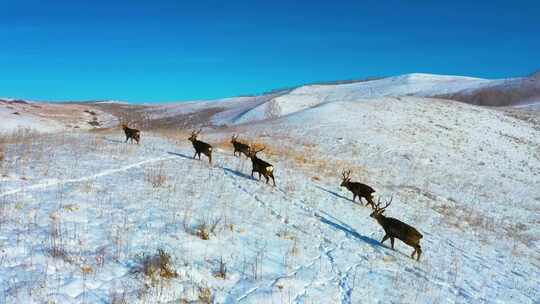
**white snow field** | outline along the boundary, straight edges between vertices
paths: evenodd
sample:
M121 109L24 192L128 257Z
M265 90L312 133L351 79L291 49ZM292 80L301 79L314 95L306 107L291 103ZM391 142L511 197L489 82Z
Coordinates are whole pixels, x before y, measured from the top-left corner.
M119 128L96 132L80 130L41 134L20 130L14 135L0 137L4 158L0 163L0 303L540 303L540 126L537 121L520 119L512 112L419 96L435 87L414 86L415 96L406 96L405 90L367 96L349 91L347 85L298 89L272 98L253 97L240 101L224 101L222 109L197 125L211 123L220 127L203 129L200 139L214 144L214 164L192 159L193 149L187 139L189 130L142 131L141 145L123 143L125 137ZM411 224L423 234L421 260L410 259L412 248L396 239L396 250L391 250L389 241L379 244L385 232L370 215L371 209L351 201L352 194L340 186L342 169L352 169L353 179L372 186L382 200L394 199L384 214ZM232 132L240 134L240 140L267 146L258 156L275 165L276 188L250 177L251 160L233 155L229 142ZM218 106L220 102L203 105L170 106L177 114L202 111ZM278 115L255 115L258 106L272 102L280 105ZM440 90L451 90L447 81L441 81ZM158 115L157 108L148 108L149 114Z

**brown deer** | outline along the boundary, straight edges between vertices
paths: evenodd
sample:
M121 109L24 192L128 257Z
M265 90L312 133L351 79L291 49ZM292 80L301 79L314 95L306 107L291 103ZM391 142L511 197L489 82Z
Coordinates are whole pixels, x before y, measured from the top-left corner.
M233 154L235 157L238 152L238 156L241 156L242 152L246 157L249 157L249 153L250 149L249 145L237 141L238 135L234 135L233 133L231 140L231 144L233 145L234 150Z
M275 180L273 175L274 167L270 164L267 162L260 159L256 156L256 154L264 150L266 148L264 146L262 149L256 150L252 148L249 149L249 154L248 152L249 157L252 161L252 168L251 177L253 177L254 171L258 173L259 180L261 179L261 175L265 177L267 183L269 182L269 178L271 178L273 182L273 185L276 186Z
M122 128L125 133L126 137L126 144L130 139L132 144L134 139L139 145L140 137L140 130L136 129L129 128L127 123L122 123Z
M202 141L198 140L197 137L203 129L198 130L200 131L192 131L191 136L187 139L191 141L195 150L195 153L193 157L194 159L198 154L199 161L201 158L201 153L207 156L211 165L212 161L212 149L213 149L211 145Z
M380 198L375 206L374 204L374 210L369 217L375 218L385 231L385 235L381 241L381 244L389 238L391 242L391 247L394 251L394 238L397 238L413 248L415 248L410 257L414 259L415 252L417 255L417 261L419 260L422 252L419 242L423 235L420 233L413 227L394 218L387 217L383 214L385 210L392 202L392 197L389 202L384 207L380 207Z
M346 188L353 193L353 202L355 202L355 199L358 195L360 203L362 203L362 198L365 198L367 202L366 205L371 205L373 209L374 204L372 197L376 191L371 187L365 184L357 182L351 182L351 170L342 172L342 182L340 186Z

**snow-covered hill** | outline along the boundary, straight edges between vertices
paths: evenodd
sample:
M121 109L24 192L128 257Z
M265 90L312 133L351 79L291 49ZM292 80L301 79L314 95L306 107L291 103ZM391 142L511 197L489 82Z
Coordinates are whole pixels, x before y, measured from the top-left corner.
M540 98L540 80L533 77L508 79L492 80L468 77L425 74L416 73L367 81L355 82L346 84L306 85L284 92L253 97L242 97L211 101L202 101L150 106L145 109L152 119L166 119L170 121L185 118L185 115L204 111L206 115L212 118L210 122L215 125L227 125L240 124L277 118L295 113L330 102L387 97L413 96L422 97L435 97L447 99L452 99L474 104L506 106L512 105L535 104Z
M119 101L106 101L66 104L53 108L54 115L47 115L46 109L50 109L53 105L45 103L27 102L17 103L16 100L0 99L0 115L6 122L2 129L11 130L17 126L39 128L45 131L56 131L62 129L97 127L95 124L87 124L87 119L79 114L84 113L85 107L90 107L92 112L97 114L99 126L109 127L121 120L130 120L141 126L153 122L157 125L169 127L187 119L204 121L206 125L222 126L227 125L235 125L277 118L295 113L330 102L341 101L354 101L360 99L409 96L441 98L488 106L520 106L526 109L536 109L540 103L540 80L537 76L492 80L469 77L414 73L379 79L341 84L328 84L306 85L293 89L259 96L237 97L214 100L205 100L166 104L148 104L141 106L135 106ZM15 118L10 115L15 112L21 113L30 108L44 108L36 111L28 111L24 118ZM21 110L12 108L15 106L26 108Z
M9 303L353 303L537 303L540 299L540 122L519 109L480 107L429 96L481 87L494 81L456 77L445 77L416 74L362 83L308 86L270 96L246 97L213 102L135 107L96 105L97 110L146 114L141 145L124 143L124 134L118 129L90 133L82 130L41 135L30 132L0 137L0 149L4 158L0 166L0 303ZM409 257L412 249L396 239L396 251L379 242L385 233L370 215L371 209L352 202L350 193L339 186L341 170L352 169L354 179L376 188L377 198L394 200L385 213L413 225L423 234L421 259L418 263ZM277 188L251 178L251 161L233 156L229 141L232 133L240 134L240 140L267 147L259 156L274 165ZM192 159L193 150L185 132L198 125L205 125L200 138L214 145L214 165Z
M75 129L90 129L98 127L109 127L117 124L117 119L112 115L92 106L91 104L86 105L80 104L56 104L4 98L0 99L0 133L12 132L18 129L30 129L41 132L56 132Z

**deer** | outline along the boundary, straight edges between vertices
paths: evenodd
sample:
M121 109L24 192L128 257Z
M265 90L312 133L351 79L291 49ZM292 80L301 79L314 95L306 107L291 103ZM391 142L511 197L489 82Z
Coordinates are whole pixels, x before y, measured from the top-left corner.
M209 163L212 164L212 149L213 149L211 145L205 142L198 140L197 137L203 129L199 129L199 131L192 131L191 136L187 140L191 141L195 150L195 154L193 156L193 160L198 155L199 161L201 158L201 153L207 156L209 160Z
M136 129L129 128L127 123L122 123L122 128L125 133L126 137L126 139L125 143L129 142L128 141L128 140L132 140L130 141L132 144L134 139L139 145L140 139L140 130Z
M353 202L355 202L355 199L358 195L360 204L362 204L362 198L365 198L367 202L365 206L370 205L373 207L374 205L372 197L376 191L371 187L365 184L357 182L351 182L351 170L342 172L342 182L340 186L346 188L353 193Z
M240 157L242 153L247 157L249 157L249 154L250 146L241 142L237 141L238 135L234 135L233 133L231 140L231 144L233 145L234 150L233 155L236 156L237 152L239 157Z
M423 236L417 229L395 218L387 217L383 214L385 210L392 202L392 196L389 202L383 207L380 206L381 202L379 197L377 204L373 206L373 211L370 215L370 217L375 218L378 223L383 227L385 234L381 242L381 244L389 238L390 238L392 251L394 249L394 239L397 238L415 249L410 256L414 259L414 255L417 254L417 261L419 261L422 251L419 243Z
M269 182L269 178L271 178L275 187L276 185L275 180L273 175L274 167L269 163L258 158L256 154L264 150L266 148L263 146L263 148L256 150L250 147L248 155L252 162L252 168L251 177L254 178L253 174L256 172L258 173L259 180L261 179L261 175L265 177L267 183Z

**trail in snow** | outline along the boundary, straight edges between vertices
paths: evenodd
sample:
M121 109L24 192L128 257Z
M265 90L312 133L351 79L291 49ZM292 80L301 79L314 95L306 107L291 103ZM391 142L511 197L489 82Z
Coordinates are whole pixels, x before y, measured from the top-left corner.
M142 166L151 163L177 158L176 156L169 156L167 157L161 157L157 158L149 159L132 164L119 168L106 170L96 174L79 178L62 180L55 179L43 183L31 185L28 186L6 191L7 192L0 193L0 197L11 195L24 191L45 189L53 186L72 183L77 183L102 177L126 171L133 168Z

